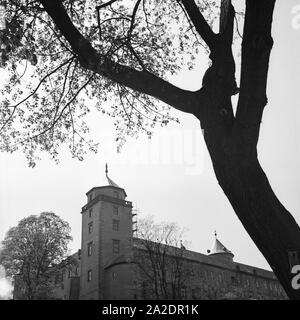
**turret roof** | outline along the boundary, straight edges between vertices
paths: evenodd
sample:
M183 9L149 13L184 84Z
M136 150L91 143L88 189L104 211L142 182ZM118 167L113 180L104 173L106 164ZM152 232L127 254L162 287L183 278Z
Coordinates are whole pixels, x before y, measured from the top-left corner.
M222 254L227 253L233 255L233 253L229 250L219 241L217 237L217 233L215 231L215 237L211 250L209 251L209 255L216 254Z

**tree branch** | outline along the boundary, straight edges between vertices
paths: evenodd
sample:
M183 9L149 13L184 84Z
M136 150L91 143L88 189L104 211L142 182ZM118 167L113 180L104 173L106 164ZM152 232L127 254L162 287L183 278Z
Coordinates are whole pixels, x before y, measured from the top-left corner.
M211 50L214 46L215 40L216 39L216 35L212 30L203 16L198 7L194 1L195 0L181 0L182 3L188 15L195 27L195 28L199 34L205 42L209 47Z
M45 75L39 82L35 89L28 95L19 102L16 104L12 106L9 107L13 109L13 110L7 120L5 120L4 124L1 126L0 131L1 132L4 128L12 119L15 113L18 106L25 102L30 98L37 92L39 88L45 81L48 78L53 74L63 67L63 66L67 64L75 58L73 56L62 63L54 69Z
M128 39L130 40L132 32L134 28L135 19L137 12L139 6L141 2L141 0L137 0L137 1L134 7L131 19L131 22L130 27L128 33Z
M102 9L113 4L113 3L117 1L118 0L112 0L110 1L109 1L105 3L98 6L96 6L97 15L97 19L99 31L99 35L100 41L102 37L101 35L101 31L100 14L100 9Z
M184 90L177 87L157 76L148 72L142 71L138 71L132 68L115 62L102 55L98 54L91 44L79 31L72 23L61 1L57 0L40 0L46 11L52 19L60 31L64 36L71 46L73 51L76 53L81 64L85 68L91 70L116 82L123 85L156 98L168 104L181 111L185 112L194 113L195 111L196 99L195 93L190 91Z
M231 2L231 0L221 0L220 22L219 34L223 36L221 37L226 40L230 45L231 46L232 45L233 35L234 25L235 11L233 6Z

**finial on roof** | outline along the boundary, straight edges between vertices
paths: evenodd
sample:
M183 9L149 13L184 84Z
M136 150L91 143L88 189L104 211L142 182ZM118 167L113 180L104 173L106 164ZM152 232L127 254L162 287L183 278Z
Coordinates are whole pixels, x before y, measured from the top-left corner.
M113 186L119 188L120 188L119 186L108 177L108 165L106 162L105 166L106 180L107 178L108 185Z
M216 229L214 233L215 237L216 238L217 238L217 234Z

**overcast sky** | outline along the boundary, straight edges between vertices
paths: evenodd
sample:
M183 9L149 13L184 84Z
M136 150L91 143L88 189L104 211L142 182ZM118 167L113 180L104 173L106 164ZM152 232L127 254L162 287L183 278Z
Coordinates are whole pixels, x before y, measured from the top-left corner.
M260 267L269 268L265 260L245 231L219 186L214 175L210 159L203 140L198 120L192 116L177 112L181 125L173 124L157 131L152 140L142 137L130 141L124 146L121 154L117 154L112 123L98 112L90 121L91 133L100 143L99 154L88 154L82 162L72 158L67 151L62 150L58 166L45 155L35 168L28 168L24 157L21 153L8 154L0 153L0 239L2 240L7 230L18 223L21 218L44 211L52 211L59 215L70 223L74 240L71 246L73 252L80 247L81 233L81 207L86 204L86 192L93 187L103 185L105 161L109 163L109 176L128 193L128 200L138 207L140 216L153 215L159 220L177 222L188 230L186 238L191 241L189 249L205 253L212 245L214 229L218 231L220 241L235 254L234 260ZM269 102L264 114L259 145L259 158L275 192L281 201L300 224L300 206L299 187L300 183L299 160L299 145L300 121L299 96L300 52L300 20L293 19L298 8L300 13L300 0L278 0L275 10L273 29L274 45L271 57L268 87ZM207 61L203 58L194 72L184 71L174 80L176 84L191 90L198 89L201 82L201 76L207 66Z

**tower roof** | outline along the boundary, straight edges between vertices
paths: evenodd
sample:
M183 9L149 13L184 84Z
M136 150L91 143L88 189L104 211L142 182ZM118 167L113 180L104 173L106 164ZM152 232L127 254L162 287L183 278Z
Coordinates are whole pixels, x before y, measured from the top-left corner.
M215 231L215 237L211 250L208 250L209 255L218 254L225 254L223 253L231 254L233 257L233 253L229 250L219 241L217 237L217 233Z
M112 180L108 175L108 167L106 163L105 170L105 175L104 179L102 176L101 182L102 181L100 186L98 187L94 187L87 192L86 195L87 195L93 190L97 190L105 188L110 187L116 188L123 191L126 198L127 196L126 191Z

